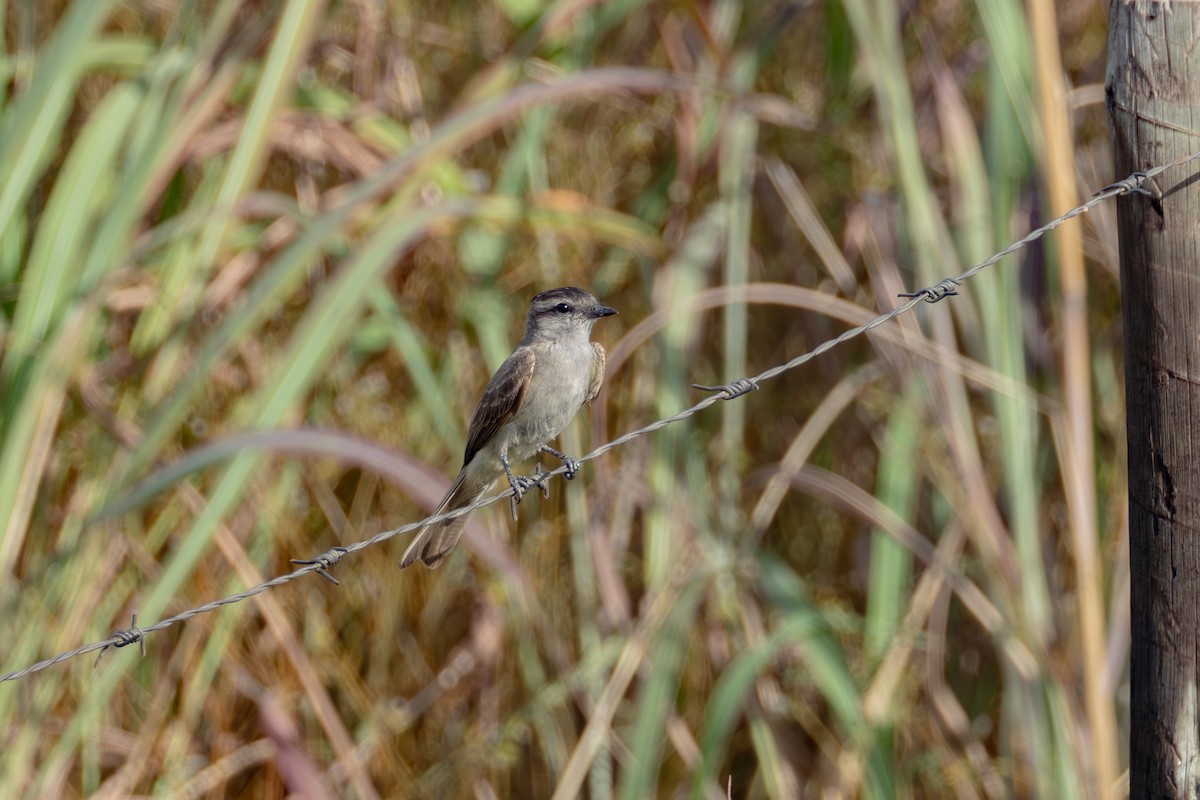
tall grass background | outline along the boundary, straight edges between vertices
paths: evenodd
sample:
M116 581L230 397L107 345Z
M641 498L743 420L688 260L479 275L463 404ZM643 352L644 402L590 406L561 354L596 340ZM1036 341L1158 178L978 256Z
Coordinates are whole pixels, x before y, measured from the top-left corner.
M147 624L290 569L287 563L422 517L458 469L465 426L482 386L519 337L528 297L554 285L583 285L622 312L595 331L610 353L606 391L560 441L573 454L696 402L692 382L716 384L778 364L895 303L894 294L960 272L1112 179L1102 92L1106 5L1089 0L739 2L298 0L5 2L0 147L0 673L140 623ZM6 797L361 797L998 797L1112 798L1124 794L1128 624L1121 346L1113 209L1106 206L972 281L960 295L837 349L749 395L619 449L524 504L515 526L500 505L477 514L464 545L439 571L396 570L399 540L336 566L339 588L311 577L149 637L144 658L128 647L0 685L0 782Z

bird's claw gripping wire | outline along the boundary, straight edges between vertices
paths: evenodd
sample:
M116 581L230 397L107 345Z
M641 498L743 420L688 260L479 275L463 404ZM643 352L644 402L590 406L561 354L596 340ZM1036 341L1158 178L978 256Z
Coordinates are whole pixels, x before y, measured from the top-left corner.
M958 296L957 288L961 283L953 278L947 278L931 286L910 292L899 293L899 297L911 298L922 297L926 302L933 303L939 302L949 296Z
M706 392L721 393L724 400L731 400L758 389L759 385L754 379L743 377L725 385L709 386L698 384L692 384L693 388Z
M292 564L304 566L317 565L317 569L312 571L336 586L340 585L339 581L326 571L339 563L342 557L348 552L348 547L336 546L312 559L301 560L297 559L290 559Z
M146 653L144 640L146 633L136 625L137 619L136 611L132 616L131 627L114 631L110 638L117 640L110 645L106 645L98 652L93 669L97 668L106 650L111 646L119 648L135 643L140 643L141 654L144 658Z
M532 476L509 475L510 483L514 493L510 498L510 512L514 522L518 520L517 507L521 501L522 496L535 487L540 488L545 498L549 498L549 490L545 480L547 473L543 473L540 469Z
M566 468L565 476L567 480L574 480L580 469L580 462L576 459L548 446L544 446L540 448L540 452L544 452L557 458L561 461ZM545 493L545 486L543 490Z
M510 509L513 520L517 521L517 507L520 503L522 498L531 488L536 486L542 490L543 496L548 497L548 488L545 483L546 473L542 472L539 465L538 471L532 476L525 476L515 475L512 471L506 455L502 455L501 460L506 476L513 491L510 501Z

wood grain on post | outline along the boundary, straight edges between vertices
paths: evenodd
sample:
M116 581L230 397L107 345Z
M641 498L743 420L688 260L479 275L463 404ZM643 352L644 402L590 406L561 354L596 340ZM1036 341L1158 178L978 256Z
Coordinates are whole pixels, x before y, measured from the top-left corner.
M1193 163L1163 173L1156 181L1162 201L1139 194L1124 195L1118 203L1125 346L1131 566L1131 712L1130 789L1132 798L1197 798L1200 794L1200 485L1200 166ZM1110 8L1109 54L1106 88L1115 146L1116 175L1123 176L1200 149L1200 3L1114 0Z

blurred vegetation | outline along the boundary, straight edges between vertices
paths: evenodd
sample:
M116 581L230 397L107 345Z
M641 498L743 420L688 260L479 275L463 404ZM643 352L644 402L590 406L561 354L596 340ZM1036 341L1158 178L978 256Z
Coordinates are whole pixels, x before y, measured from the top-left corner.
M482 386L519 336L528 297L552 285L584 285L623 314L596 330L611 355L606 392L560 440L574 454L696 402L691 383L720 383L782 362L895 303L895 293L958 273L1111 180L1103 101L1105 4L1089 0L735 2L303 0L5 2L0 125L0 672L12 671L140 620L145 625L290 569L288 563L421 517L458 469L465 426ZM464 545L439 571L397 571L398 540L336 566L339 588L312 577L149 637L143 659L130 647L0 685L0 782L6 797L280 797L300 789L335 797L1117 797L1124 789L1128 601L1119 309L1113 210L1107 205L971 282L960 295L829 353L748 396L617 450L525 505L515 526L500 506L478 513Z

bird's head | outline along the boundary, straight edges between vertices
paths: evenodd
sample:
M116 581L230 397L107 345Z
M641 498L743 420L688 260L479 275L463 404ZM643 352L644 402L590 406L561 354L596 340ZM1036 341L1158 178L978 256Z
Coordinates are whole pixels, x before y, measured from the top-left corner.
M562 287L540 293L531 300L525 335L526 339L557 339L576 334L589 335L593 325L598 319L619 313L614 309L602 304L588 292L574 287Z

